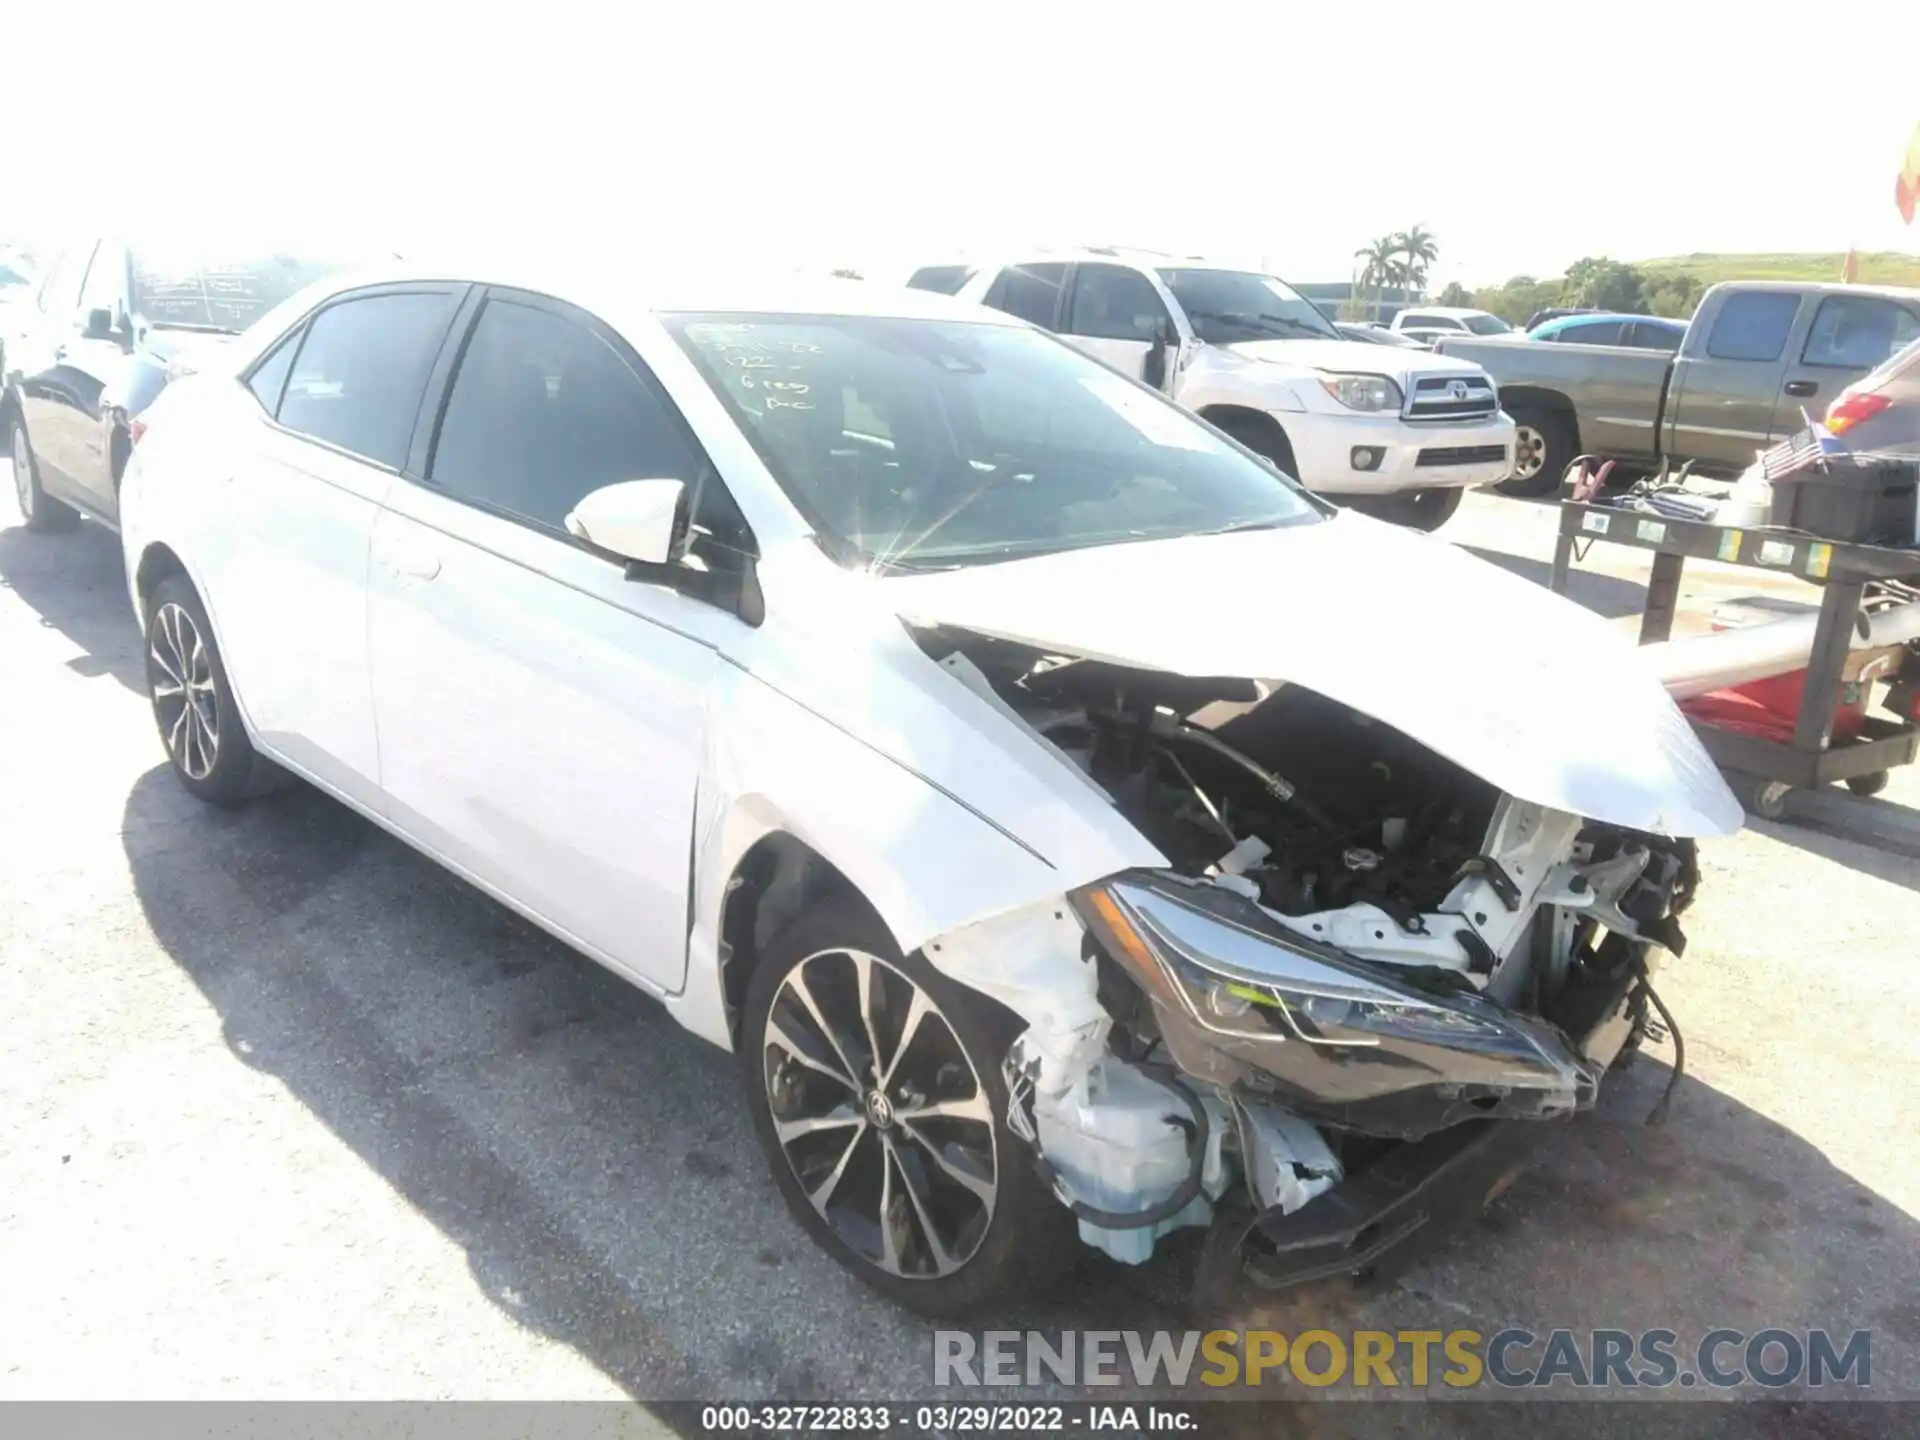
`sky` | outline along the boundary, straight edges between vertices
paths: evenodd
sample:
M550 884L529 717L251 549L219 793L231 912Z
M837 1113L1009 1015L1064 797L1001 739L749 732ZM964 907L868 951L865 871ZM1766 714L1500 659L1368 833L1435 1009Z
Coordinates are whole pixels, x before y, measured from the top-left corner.
M1900 222L1893 181L1920 116L1920 1L1768 9L1691 0L1315 6L1182 0L1172 5L824 0L433 6L400 0L297 6L99 3L12 7L0 99L9 137L0 159L0 234L49 237L101 227L411 251L579 247L659 263L853 267L879 279L952 256L1040 244L1126 244L1267 267L1297 282L1348 279L1354 250L1374 236L1420 223L1439 238L1430 288L1556 274L1584 254L1634 260L1691 251L1920 250L1920 226Z

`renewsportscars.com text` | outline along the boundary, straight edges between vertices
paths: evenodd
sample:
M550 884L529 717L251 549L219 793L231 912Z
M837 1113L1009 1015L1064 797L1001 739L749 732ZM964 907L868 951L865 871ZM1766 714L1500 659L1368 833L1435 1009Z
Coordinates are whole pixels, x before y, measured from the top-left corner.
M1152 1331L936 1331L933 1338L933 1378L936 1386L1001 1387L1062 1383L1080 1386L1231 1387L1291 1384L1364 1388L1424 1387L1435 1381L1454 1388L1488 1385L1510 1388L1610 1388L1843 1386L1863 1390L1872 1387L1872 1333L1770 1328L1750 1332L1723 1326L1685 1342L1674 1330L1556 1329L1540 1334L1514 1327L1488 1335L1472 1330L1307 1330L1292 1334L1272 1330Z

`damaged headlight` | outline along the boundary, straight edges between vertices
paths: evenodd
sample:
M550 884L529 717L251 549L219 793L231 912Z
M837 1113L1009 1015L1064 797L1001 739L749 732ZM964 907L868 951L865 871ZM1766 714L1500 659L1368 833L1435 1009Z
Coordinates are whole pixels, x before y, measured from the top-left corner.
M1393 380L1381 375L1358 373L1320 372L1320 383L1330 396L1349 409L1366 412L1399 411L1404 397L1399 387Z
M1186 1011L1207 1028L1252 1037L1279 1035L1322 1044L1370 1045L1394 1035L1436 1043L1518 1048L1532 1054L1532 1042L1502 1023L1499 1011L1472 995L1435 999L1379 980L1331 958L1321 959L1273 934L1245 930L1222 912L1240 897L1223 900L1220 910L1200 907L1151 884L1120 881L1091 888L1074 897L1077 907L1113 955L1124 961L1153 996Z
M1142 985L1160 1016L1163 1036L1183 1066L1225 1085L1254 1072L1273 1082L1340 1123L1380 1133L1416 1134L1480 1113L1535 1116L1569 1111L1591 1101L1596 1078L1549 1025L1504 1010L1474 993L1426 994L1379 975L1364 965L1286 932L1242 895L1175 877L1141 872L1077 892L1072 902L1109 954Z

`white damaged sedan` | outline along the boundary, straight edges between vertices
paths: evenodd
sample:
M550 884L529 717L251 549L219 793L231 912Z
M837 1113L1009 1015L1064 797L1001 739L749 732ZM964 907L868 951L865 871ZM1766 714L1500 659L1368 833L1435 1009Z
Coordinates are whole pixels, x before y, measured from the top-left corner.
M1013 318L922 293L827 282L641 293L628 274L419 265L335 277L267 315L211 370L173 384L148 417L120 496L127 566L160 734L181 783L207 802L236 803L291 773L315 784L662 1001L688 1029L732 1051L774 1176L797 1220L844 1265L908 1306L948 1313L1037 1282L1063 1256L1062 1233L1136 1264L1175 1228L1211 1225L1213 1277L1272 1286L1392 1269L1481 1205L1664 1013L1651 981L1698 879L1691 838L1736 830L1741 811L1666 694L1600 619L1445 544L1333 509L1172 403Z

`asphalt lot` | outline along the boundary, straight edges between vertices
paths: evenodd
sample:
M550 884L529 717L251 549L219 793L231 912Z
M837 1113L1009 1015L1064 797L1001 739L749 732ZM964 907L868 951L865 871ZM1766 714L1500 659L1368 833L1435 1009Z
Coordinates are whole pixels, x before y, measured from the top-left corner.
M785 1215L755 1147L729 1058L687 1035L637 994L332 802L301 788L226 814L198 807L171 779L153 731L114 538L93 527L51 538L0 530L0 956L0 1398L109 1397L559 1398L908 1397L930 1386L929 1325L876 1299L813 1249ZM1688 1038L1689 1068L1664 1129L1640 1123L1668 1077L1664 1051L1619 1077L1470 1234L1386 1292L1253 1307L1206 1323L1383 1328L1664 1326L1692 1338L1714 1327L1872 1329L1874 1392L1920 1398L1920 1168L1912 1109L1920 1092L1919 859L1797 826L1761 824L1708 846L1688 952L1661 985ZM1089 1256L1056 1295L981 1322L983 1328L1183 1328L1176 1262L1132 1272ZM1519 569L1544 571L1552 519L1544 508L1475 495L1445 535ZM1630 564L1583 577L1577 594L1609 614L1633 608L1638 581ZM1920 772L1905 771L1873 809L1897 828L1920 802ZM1414 1416L1371 1408L1339 1423L1365 1433L1400 1432ZM1473 1405L1420 1417L1421 1431L1474 1432ZM1577 1406L1552 1406L1554 1433L1606 1433ZM1694 584L1705 599L1752 584L1707 570Z

